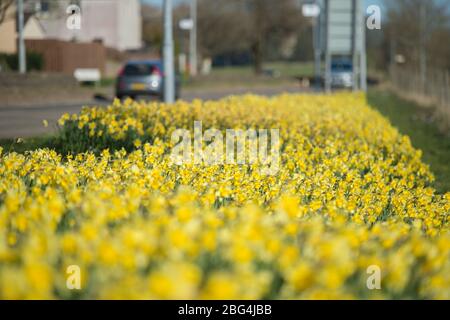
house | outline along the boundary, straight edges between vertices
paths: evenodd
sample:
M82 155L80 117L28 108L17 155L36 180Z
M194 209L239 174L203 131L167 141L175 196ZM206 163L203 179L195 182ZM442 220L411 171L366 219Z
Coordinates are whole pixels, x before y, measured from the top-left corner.
M107 47L122 51L139 50L142 46L141 5L139 0L79 0L78 2L81 13L81 28L78 30L71 30L67 28L66 23L68 16L66 9L74 1L66 0L62 0L58 1L58 7L47 5L50 1L43 1L33 0L41 3L37 6L41 8L36 15L44 30L46 39L55 39L69 41L86 42L90 42L94 41L101 42Z
M0 25L0 53L7 53L9 54L17 52L17 46L16 23L16 10L14 5L7 8L3 21Z
M24 39L27 40L42 40L46 38L45 29L44 31L43 27L37 18L37 17L33 16L29 16L26 21L26 23L24 27Z
M49 39L87 43L92 41L103 43L104 46L120 51L139 50L142 46L141 5L139 0L78 0L78 4L81 10L81 30L71 30L65 25L69 16L66 12L68 6L75 1L67 0L52 1L48 0L30 0L26 2L24 36L25 40L40 40ZM0 26L0 52L7 53L17 53L16 7L13 3L8 9L5 15L5 19Z
M5 53L12 54L17 52L17 41L18 37L17 26L17 11L16 4L14 1L6 10L4 21L0 25L0 53ZM24 40L41 40L46 38L45 30L39 20L35 13L36 11L32 1L26 3L24 14Z

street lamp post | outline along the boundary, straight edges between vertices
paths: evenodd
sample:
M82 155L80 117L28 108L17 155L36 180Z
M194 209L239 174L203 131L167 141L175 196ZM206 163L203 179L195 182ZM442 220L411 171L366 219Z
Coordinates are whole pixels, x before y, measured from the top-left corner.
M192 21L192 27L190 30L190 72L191 76L196 76L197 74L197 0L191 0L190 13L190 17Z
M361 47L360 60L360 88L363 92L367 92L367 62L366 41L366 24L362 22L360 26L361 30L361 38L360 43ZM364 6L361 6L359 14L363 17L364 17Z
M164 101L167 103L173 103L175 99L175 85L174 62L174 46L173 39L172 16L172 0L164 0L164 40L163 49L164 71Z
M316 86L318 86L320 81L321 75L321 48L320 29L320 16L313 18L313 38L314 54L315 64L314 62L315 68L315 77L314 81Z
M26 73L26 55L25 51L24 32L24 11L23 0L18 0L17 2L18 28L18 34L19 64L19 71L22 75Z
M325 37L326 41L325 48L325 65L324 84L325 92L330 94L331 90L331 56L329 40L330 28L329 24L329 20L330 12L329 14L330 6L330 0L324 0L325 2L324 6L325 12Z

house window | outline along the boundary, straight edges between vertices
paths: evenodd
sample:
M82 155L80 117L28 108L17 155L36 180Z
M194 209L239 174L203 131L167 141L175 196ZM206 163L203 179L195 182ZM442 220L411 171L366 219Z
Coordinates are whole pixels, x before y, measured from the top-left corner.
M42 12L48 12L50 8L49 8L50 6L49 1L41 1L41 5L39 6L42 8L40 8Z

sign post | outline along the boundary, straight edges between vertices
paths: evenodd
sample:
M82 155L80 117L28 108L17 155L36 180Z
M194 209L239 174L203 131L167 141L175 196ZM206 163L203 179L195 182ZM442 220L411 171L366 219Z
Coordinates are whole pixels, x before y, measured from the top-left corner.
M315 76L315 86L319 83L321 72L321 54L320 31L320 17L321 9L318 3L316 2L314 3L307 3L302 6L302 10L303 16L307 17L312 18L312 24L313 32L312 32L314 52L314 56L315 64L314 62Z

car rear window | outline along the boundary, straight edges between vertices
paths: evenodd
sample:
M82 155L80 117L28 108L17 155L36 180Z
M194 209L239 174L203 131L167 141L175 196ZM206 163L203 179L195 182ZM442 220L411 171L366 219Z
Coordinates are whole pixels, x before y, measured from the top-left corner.
M333 62L331 68L335 71L352 71L352 64L347 62Z
M155 67L154 65L144 64L129 64L131 65L126 65L124 71L124 75L131 76L138 76L149 75L153 72Z

